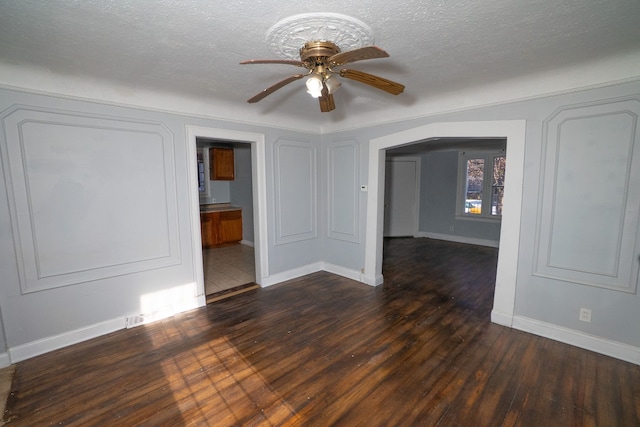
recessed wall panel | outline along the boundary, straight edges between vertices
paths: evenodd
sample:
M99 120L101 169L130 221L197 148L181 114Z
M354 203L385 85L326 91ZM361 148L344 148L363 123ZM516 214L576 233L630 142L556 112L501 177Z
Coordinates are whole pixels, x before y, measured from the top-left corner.
M537 246L536 274L567 281L634 292L636 288L637 264L634 258L640 206L640 174L636 171L640 166L637 123L640 101L620 101L587 106L562 109L548 121L545 141L543 185Z
M21 256L20 274L22 291L29 292L62 286L175 264L179 262L177 215L172 135L161 125L51 111L18 108L4 117L7 138L5 144L11 177L14 212L29 212L13 218L14 240Z
M275 187L277 209L276 214L276 243L279 244L309 239L317 237L316 212L316 187L317 183L316 170L316 155L315 146L302 142L282 140L274 144L276 178Z
M630 170L630 155L633 142L629 134L633 127L634 118L625 112L597 117L585 117L567 120L560 124L558 128L560 137L557 142L555 195L553 203L551 238L548 264L553 267L589 272L602 275L615 276L618 268L617 263L619 254L628 186L627 182Z
M357 243L359 239L358 232L358 205L359 197L358 178L359 174L358 161L359 152L357 143L353 140L331 144L328 149L328 168L329 172L328 183L328 213L328 236L334 239L343 240Z

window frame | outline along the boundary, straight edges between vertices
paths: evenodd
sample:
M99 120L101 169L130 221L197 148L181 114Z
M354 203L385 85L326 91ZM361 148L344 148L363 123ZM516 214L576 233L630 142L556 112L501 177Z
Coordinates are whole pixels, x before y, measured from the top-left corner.
M456 219L486 222L497 222L501 221L502 215L492 215L491 210L493 179L493 170L495 158L504 157L506 165L506 153L504 149L499 150L481 151L460 151L458 157L458 180L456 200L456 211L455 215ZM483 172L482 199L481 214L466 213L465 208L467 191L467 161L474 159L481 159L484 161Z
M210 167L209 160L209 147L201 147L197 146L196 149L196 156L202 154L204 170L204 191L202 192L198 189L199 199L205 199L210 197L210 192L209 171ZM199 162L196 158L196 167L198 174L200 173L199 166ZM198 185L200 182L200 178L198 175Z

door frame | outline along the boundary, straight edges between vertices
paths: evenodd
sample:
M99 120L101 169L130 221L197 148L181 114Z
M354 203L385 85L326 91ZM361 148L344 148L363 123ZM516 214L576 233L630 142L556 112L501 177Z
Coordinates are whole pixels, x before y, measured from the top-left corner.
M364 272L361 280L372 286L382 285L383 223L385 169L386 149L406 145L433 138L472 138L477 137L506 138L508 160L505 173L505 191L503 201L503 209L494 302L491 318L492 322L512 327L515 303L520 236L524 156L526 133L526 120L437 122L369 140L368 189L366 216L366 236Z
M203 257L200 224L200 211L197 176L196 138L210 138L250 144L251 153L253 207L254 239L256 283L260 286L265 278L269 278L268 258L266 168L265 143L265 134L236 131L224 129L186 125L188 168L188 177L190 208L192 244L192 251L194 259L194 275L196 279L196 297L205 295Z

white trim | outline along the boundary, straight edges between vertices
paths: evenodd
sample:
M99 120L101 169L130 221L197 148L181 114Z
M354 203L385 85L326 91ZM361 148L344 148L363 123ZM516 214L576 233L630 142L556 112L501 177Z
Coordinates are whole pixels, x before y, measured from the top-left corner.
M422 231L417 234L417 237L424 238L428 238L440 240L483 246L497 248L499 247L499 241L484 239L473 238L459 235L455 235L440 233L424 232Z
M322 270L353 280L360 282L362 282L362 275L359 271L346 268L345 267L329 263L324 263Z
M360 191L359 187L360 179L360 146L353 138L348 140L334 141L329 144L326 149L327 193L327 210L328 214L326 219L327 237L331 239L340 240L355 243L360 243L361 238L360 227ZM347 230L336 230L335 217L335 210L337 206L341 204L336 201L335 187L337 174L344 171L337 171L335 158L339 154L337 150L342 150L351 148L352 162L350 170L353 181L351 190L353 195L351 208L353 213L350 220L353 228L350 234ZM344 158L348 154L343 154Z
M267 207L265 141L265 135L260 133L241 132L224 129L186 125L188 165L188 180L190 200L192 245L194 257L194 273L197 285L197 296L204 295L204 280L200 223L200 214L197 175L196 142L197 137L211 138L250 143L251 150L254 232L256 283L261 285L269 277L268 260Z
M496 121L444 122L432 123L370 140L369 147L367 211L365 258L365 269L362 279L365 283L375 285L382 283L383 210L384 190L384 162L386 149L409 144L430 138L458 137L478 137L507 138L507 156L509 160L506 171L504 200L493 312L500 318L506 319L514 315L520 232L525 140L526 136L526 120Z
M362 275L360 272L337 265L329 263L320 262L316 262L279 273L277 273L271 276L261 284L262 287L266 287L274 285L320 271L324 271L344 277L359 282L364 282L362 279Z
M11 365L11 363L10 358L8 353L1 353L0 356L0 369L5 368Z
M315 263L309 264L296 268L279 273L274 274L270 276L264 280L259 284L263 287L266 287L281 283L285 281L290 280L310 274L323 270L323 262L317 262Z
M115 319L110 320L67 332L57 335L41 339L15 347L10 348L8 352L11 363L16 363L48 352L75 344L120 330L125 328L125 317L120 317Z
M361 275L361 279L360 277L361 282L373 287L381 285L383 282L383 277L381 273L376 275L372 276L367 275L366 272L362 274Z
M598 337L582 332L566 328L553 324L521 316L514 316L512 324L513 328L544 337L585 349L609 356L635 364L640 365L640 347L635 347L627 344Z
M318 216L317 212L318 200L317 190L318 184L317 157L317 147L309 142L280 139L273 146L274 160L274 182L275 228L274 245L281 245L300 241L317 239L318 234ZM291 198L282 196L284 188L286 194L289 194L289 187L296 178L295 189L299 186L306 186L307 182L304 176L306 172L308 181L308 188L304 188L304 195L296 198L300 203L308 203L308 216L299 213L298 216L301 222L292 227L291 221L286 221L282 213L292 210L295 206L287 205L285 201L291 202ZM288 168L281 167L286 150L290 156L295 153L296 158L291 162L299 168L296 172L301 172L296 176L283 175L285 171L291 172L287 169L294 167L287 164ZM308 224L303 224L302 221L308 221ZM300 206L301 211L307 210Z
M15 363L65 347L98 337L126 328L127 324L127 318L132 316L125 316L98 323L38 340L14 347L8 349L8 362ZM192 299L174 301L172 306L168 309L169 315L162 318L169 317L175 313L180 313L206 305L206 297L203 295ZM0 368L4 362L2 353L0 356ZM152 321L162 320L159 317L151 320Z
M496 312L495 310L491 312L491 322L496 323L496 324L508 327L512 327L513 320L513 316L511 315L505 315L507 314Z

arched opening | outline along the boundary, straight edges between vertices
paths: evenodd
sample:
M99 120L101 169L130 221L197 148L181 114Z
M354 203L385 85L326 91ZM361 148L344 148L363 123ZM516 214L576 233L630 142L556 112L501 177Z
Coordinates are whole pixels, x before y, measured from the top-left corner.
M369 146L368 185L365 261L363 281L369 285L376 286L382 283L383 215L386 149L410 144L430 138L507 138L507 161L502 222L492 321L507 326L511 326L514 312L520 230L524 157L525 131L526 122L522 120L504 121L455 122L435 123L372 139Z

